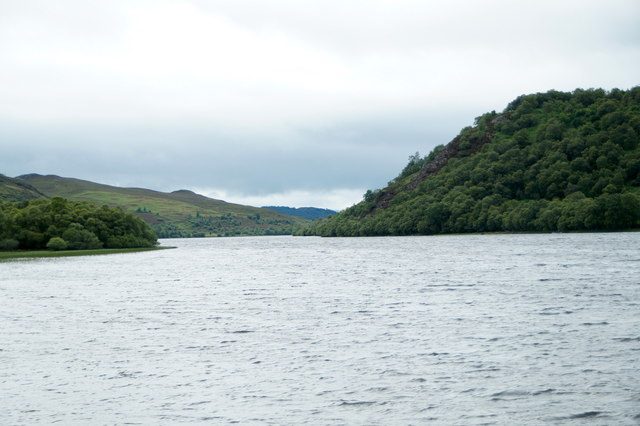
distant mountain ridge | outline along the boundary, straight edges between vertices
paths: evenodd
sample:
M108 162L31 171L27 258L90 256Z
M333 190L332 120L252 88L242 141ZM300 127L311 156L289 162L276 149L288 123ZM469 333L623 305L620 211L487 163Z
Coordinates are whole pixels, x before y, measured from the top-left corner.
M160 238L179 237L227 236L242 235L269 235L290 234L294 225L301 223L303 219L284 215L270 210L235 204L209 198L185 189L167 193L141 188L122 188L79 179L62 177L53 175L25 174L12 180L32 188L42 196L51 197L58 196L77 201L87 201L100 205L104 204L119 207L126 211L134 213L150 225Z
M339 212L329 209L320 208L312 207L303 207L295 208L297 207L275 206L262 206L262 208L272 210L286 215L299 217L310 220L314 220L327 217L333 215L337 214Z

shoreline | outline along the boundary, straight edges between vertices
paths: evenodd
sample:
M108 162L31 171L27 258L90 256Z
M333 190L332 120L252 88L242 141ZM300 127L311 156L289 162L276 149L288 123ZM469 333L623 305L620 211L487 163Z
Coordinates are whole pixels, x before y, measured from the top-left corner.
M38 258L59 257L82 256L103 255L125 253L130 253L171 249L176 247L145 247L143 248L124 248L102 249L80 250L63 250L59 251L43 250L36 250L10 251L4 252L0 251L0 260L20 258Z

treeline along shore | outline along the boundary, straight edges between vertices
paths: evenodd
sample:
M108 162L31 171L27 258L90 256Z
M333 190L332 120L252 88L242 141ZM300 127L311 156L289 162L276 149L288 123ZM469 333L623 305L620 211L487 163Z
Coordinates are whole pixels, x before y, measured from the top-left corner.
M0 250L51 250L55 251L70 250L124 249L155 247L158 243L156 235L143 220L118 208L99 206L89 202L71 201L58 196L51 199L42 198L17 202L0 202Z

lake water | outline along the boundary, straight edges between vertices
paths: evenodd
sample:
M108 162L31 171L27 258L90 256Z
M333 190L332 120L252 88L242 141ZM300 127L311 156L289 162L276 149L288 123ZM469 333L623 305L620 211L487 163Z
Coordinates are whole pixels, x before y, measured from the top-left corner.
M493 235L335 239L276 237L162 240L178 249L132 254L0 262L0 424L98 424L357 424L404 425L409 424L478 425L483 424L640 425L640 233Z

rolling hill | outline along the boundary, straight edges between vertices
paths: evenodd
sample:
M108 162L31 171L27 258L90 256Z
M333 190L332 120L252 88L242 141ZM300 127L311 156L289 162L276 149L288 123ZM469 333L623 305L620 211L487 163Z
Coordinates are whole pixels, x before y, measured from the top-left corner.
M0 201L23 201L45 197L45 195L26 182L20 179L11 178L0 174Z
M290 234L294 225L303 222L303 219L287 216L270 210L235 204L209 198L187 190L180 190L168 193L139 188L123 188L77 179L51 175L27 174L13 179L31 187L48 197L58 196L77 201L87 201L101 205L116 206L134 213L150 225L160 238L181 237Z
M627 90L578 89L570 93L554 91L520 96L508 105L502 113L490 112L476 118L474 126L465 128L449 144L436 147L428 156L413 155L403 170L383 189L366 191L363 201L330 218L299 227L294 231L298 235L351 236L434 234L477 232L535 232L613 230L640 228L640 86Z

